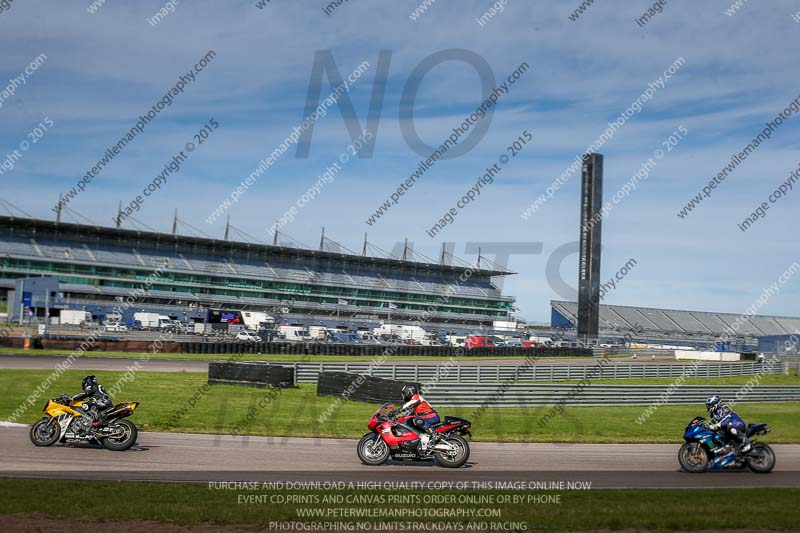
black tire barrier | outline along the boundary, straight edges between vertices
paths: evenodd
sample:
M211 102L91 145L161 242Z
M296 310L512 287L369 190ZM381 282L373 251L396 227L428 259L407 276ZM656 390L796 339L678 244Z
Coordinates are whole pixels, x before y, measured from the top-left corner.
M401 389L405 385L412 382L398 381L345 372L326 372L320 372L317 384L317 396L336 396L344 399L376 403L391 402L398 406L402 403ZM418 383L414 383L418 387L422 386Z
M278 388L289 388L295 385L294 367L277 365L259 361L225 362L209 361L208 378L208 384L230 384L261 387L271 386Z
M180 344L182 353L201 354L241 354L248 353L298 355L347 355L366 358L378 356L388 352L388 355L400 355L448 357L468 356L487 357L513 357L517 358L534 357L565 357L592 356L592 350L587 348L559 348L485 347L467 349L445 346L383 345L307 343L273 342L242 343L238 342L185 342Z

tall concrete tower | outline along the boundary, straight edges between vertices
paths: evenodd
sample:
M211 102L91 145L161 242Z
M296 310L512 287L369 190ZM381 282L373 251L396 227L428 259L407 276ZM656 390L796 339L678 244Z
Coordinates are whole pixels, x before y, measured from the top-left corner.
M595 344L598 338L600 302L600 291L602 203L603 159L601 154L592 153L583 155L581 201L578 300L578 320L577 333L579 342L586 344Z

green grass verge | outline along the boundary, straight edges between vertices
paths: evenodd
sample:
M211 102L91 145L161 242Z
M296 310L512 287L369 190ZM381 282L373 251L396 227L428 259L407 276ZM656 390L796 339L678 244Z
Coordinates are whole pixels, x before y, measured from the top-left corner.
M298 388L282 390L275 400L265 400L268 390L245 387L214 385L196 402L196 407L173 419L176 411L206 384L207 376L203 373L169 372L140 372L115 395L115 401L135 400L142 403L132 419L144 430L207 433L228 433L243 422L251 407L257 410L251 424L244 424L241 434L311 437L359 437L366 432L366 423L378 405L359 402L342 402L322 425L317 420L336 400L331 397L317 397L315 385L302 385ZM665 406L656 410L644 425L635 422L645 406L605 407L569 407L540 428L538 422L550 411L551 407L511 408L488 408L479 413L473 408L439 408L440 413L472 419L475 440L516 442L655 443L679 443L685 426L693 416L704 413L704 405ZM765 440L774 443L800 443L800 403L741 403L736 410L746 421L766 421L775 429ZM0 375L0 419L6 420L48 376L50 372L38 370L4 370ZM46 398L67 392L76 392L85 371L67 371L16 421L30 423L41 417L41 408ZM107 389L112 390L124 376L124 372L95 372ZM263 399L265 407L258 408Z
M800 489L716 489L712 491L688 489L563 491L557 492L459 491L448 492L436 491L332 490L274 490L270 491L210 490L205 484L188 484L11 479L0 479L0 491L4 494L1 514L43 512L61 519L87 517L110 521L146 520L183 525L214 524L222 525L257 524L267 527L270 521L298 521L375 522L379 520L360 518L301 519L297 510L320 509L416 509L498 509L501 518L402 518L385 521L464 524L478 522L526 523L528 530L547 531L582 531L592 529L704 530L743 529L796 530L800 515ZM428 505L401 505L388 503L390 496L440 497L445 495L472 498L493 496L493 503L436 503ZM498 496L558 496L558 503L497 503ZM377 500L373 503L323 503L324 497L341 496L346 497L367 496ZM303 496L307 503L269 504L269 496ZM53 494L81 496L72 498L69 505L52 505ZM267 503L240 503L240 496L266 496Z

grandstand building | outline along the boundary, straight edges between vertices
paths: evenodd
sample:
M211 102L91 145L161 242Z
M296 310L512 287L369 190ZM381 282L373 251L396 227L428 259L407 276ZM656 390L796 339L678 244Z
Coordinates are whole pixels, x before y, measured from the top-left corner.
M333 317L343 321L363 318L409 322L422 318L432 325L492 326L493 321L508 320L515 299L501 295L491 279L512 273L501 269L490 269L315 250L278 245L270 245L5 216L0 218L0 300L7 300L9 317L58 316L61 309L81 309L90 312L94 321L105 321L109 313L134 291L146 285L147 293L140 293L122 318L129 322L134 311L155 311L186 322L203 321L209 309L263 311L299 321ZM51 277L59 289L32 296L20 279Z
M772 316L753 316L743 321L738 314L662 309L613 305L600 305L600 334L606 338L622 337L627 331L642 331L636 338L660 340L672 340L694 342L705 344L716 340L723 336L730 339L735 346L744 347L752 347L756 345L759 337L784 335L788 335L800 332L800 318ZM551 327L559 329L573 329L577 323L578 304L574 302L558 301L551 301Z

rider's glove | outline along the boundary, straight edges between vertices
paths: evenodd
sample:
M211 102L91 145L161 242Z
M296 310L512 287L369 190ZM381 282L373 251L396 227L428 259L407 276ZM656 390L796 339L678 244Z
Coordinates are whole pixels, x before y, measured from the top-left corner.
M714 431L718 430L721 426L718 424L710 424L707 428L713 431Z

